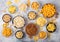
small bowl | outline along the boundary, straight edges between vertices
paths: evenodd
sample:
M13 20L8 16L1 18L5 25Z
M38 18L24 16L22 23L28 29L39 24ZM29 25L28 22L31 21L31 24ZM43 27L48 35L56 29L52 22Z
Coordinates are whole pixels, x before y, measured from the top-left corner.
M17 31L16 31L15 36L17 39L22 39L23 39L25 34L24 33L23 31L19 30ZM22 38L17 38L16 35L17 32L21 32L23 33L23 34Z
M10 20L10 21L6 22L3 20L5 23L7 23L11 21L12 20L12 19L11 15L7 14L4 14L2 18L3 19L3 18L5 15L9 15L11 17Z
M28 13L28 19L33 20L35 20L37 16L37 13L33 11L31 11ZM34 12L36 16L34 19L30 19L29 17L29 13L32 12Z
M52 22L51 22L47 24L46 28L48 32L52 33L56 31L56 24ZM53 32L48 30L47 27L49 24L54 24L55 26L55 28Z

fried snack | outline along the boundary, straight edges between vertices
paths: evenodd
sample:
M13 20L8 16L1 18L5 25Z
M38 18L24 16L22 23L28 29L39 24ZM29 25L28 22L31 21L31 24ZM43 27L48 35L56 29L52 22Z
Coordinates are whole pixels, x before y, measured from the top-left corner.
M9 5L13 3L11 1L7 1L6 4Z
M10 24L8 23L4 23L3 26L3 28L5 28Z
M2 18L4 22L8 23L9 22L11 21L11 16L8 14L4 14Z
M16 38L20 39L23 38L23 32L21 31L17 31L15 35L16 37Z
M40 6L38 2L33 2L31 6L33 8L31 9L38 10L39 6Z
M17 3L21 0L14 0L15 3Z
M24 26L25 25L25 21L23 17L19 16L16 16L13 20L13 24L16 28L20 28Z
M32 11L30 13L29 11L28 18L33 20L34 19L36 18L36 13Z
M42 30L39 34L39 38L41 39L45 39L47 37L47 33L43 31Z
M37 36L35 36L33 37L34 41L36 41L40 38Z
M27 0L27 5L30 6L31 5L30 0Z
M7 28L3 28L2 33L3 36L8 37L12 35L12 30L10 28L6 27Z
M56 29L56 25L54 23L50 22L51 23L48 23L47 27L47 31L51 33L55 31Z
M15 6L11 5L8 9L8 11L12 14L16 12L17 8Z
M42 17L38 17L40 18L36 18L38 19L36 21L37 25L41 26L44 26L47 22L48 21L44 18Z
M41 12L43 15L45 17L49 18L55 15L56 11L56 9L54 5L50 3L45 4L42 8Z
M19 9L22 11L26 11L27 7L27 5L23 3L19 6Z

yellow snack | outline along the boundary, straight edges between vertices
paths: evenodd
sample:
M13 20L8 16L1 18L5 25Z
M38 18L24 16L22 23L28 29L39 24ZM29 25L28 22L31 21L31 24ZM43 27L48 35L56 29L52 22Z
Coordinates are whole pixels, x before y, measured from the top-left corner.
M23 3L19 6L19 9L22 11L26 11L27 7L27 5Z
M47 33L43 31L42 30L39 34L39 38L41 39L45 39L47 37Z
M35 36L33 37L34 41L36 41L40 38L37 36Z
M49 23L47 27L47 30L52 32L56 29L54 24Z
M30 0L27 0L27 5L30 6Z
M31 9L38 10L39 6L40 6L38 2L33 2L31 7L33 8Z
M49 3L47 4L45 4L42 9L41 12L44 16L44 17L48 17L49 18L53 16L54 16L54 15L56 12L55 6L53 4Z
M4 28L8 26L10 24L8 23L4 23L3 26Z
M7 1L6 4L9 5L13 3L11 1Z
M41 26L44 26L47 22L48 21L44 18L42 17L38 17L40 18L36 18L38 19L36 21L37 25Z
M2 35L6 37L7 37L11 36L12 32L13 31L9 28L7 27L2 30Z
M35 19L36 17L36 13L32 11L31 12L30 11L28 15L29 19Z
M9 12L13 14L14 13L16 12L16 7L12 5L12 7L11 5L8 9Z
M15 3L17 3L21 0L14 0Z
M16 37L19 38L23 38L23 32L19 31L16 33Z

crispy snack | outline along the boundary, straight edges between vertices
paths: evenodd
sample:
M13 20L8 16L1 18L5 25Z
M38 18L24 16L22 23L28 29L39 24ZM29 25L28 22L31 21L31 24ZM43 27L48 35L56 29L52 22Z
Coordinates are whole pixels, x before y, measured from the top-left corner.
M31 5L30 0L27 0L27 5L30 6Z
M8 37L12 35L12 30L10 28L6 27L7 28L3 28L2 33L3 36Z
M44 17L48 17L49 18L53 16L54 16L55 12L56 14L56 9L54 5L50 3L45 4L42 8L41 13L42 13Z
M38 2L33 2L31 6L33 8L31 9L38 10L39 6L40 6Z
M29 11L28 18L31 19L35 19L37 15L36 14L35 12L31 11L30 13Z
M8 9L8 11L12 14L16 12L17 8L15 6L11 5Z
M9 5L13 3L11 1L7 1L6 4Z
M23 32L19 30L19 32L18 30L15 34L16 38L20 39L23 38Z
M16 16L13 20L13 23L14 27L19 28L23 27L25 24L25 19L24 18L20 16Z
M39 37L37 36L35 36L33 37L34 41L38 41L39 39Z
M9 22L10 22L12 18L11 17L9 14L4 14L2 18L4 22L8 23Z
M41 39L45 39L47 37L47 33L43 31L42 30L39 34L39 38Z
M38 19L36 21L37 25L41 26L44 26L47 22L48 21L44 18L42 17L38 17L40 18L36 18Z
M27 7L27 5L23 3L19 6L19 9L22 11L26 11Z
M15 3L17 3L21 0L14 0Z
M8 23L4 23L3 26L3 28L5 28L10 24Z
M56 25L53 23L51 22L47 24L47 31L51 33L54 32L55 32L56 28Z

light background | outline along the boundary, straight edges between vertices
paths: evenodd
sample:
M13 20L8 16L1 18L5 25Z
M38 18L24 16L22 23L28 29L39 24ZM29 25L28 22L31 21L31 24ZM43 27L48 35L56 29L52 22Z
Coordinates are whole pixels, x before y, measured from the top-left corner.
M3 28L2 25L3 24L2 17L5 13L7 13L11 15L13 18L18 15L22 15L27 19L28 19L27 16L28 12L32 10L33 9L29 9L29 10L25 12L21 12L18 10L17 11L15 14L11 14L8 12L8 7L10 6L6 5L6 2L9 0L0 0L0 42L34 42L34 41L29 39L27 36L23 39L19 40L15 38L14 34L16 31L16 30L12 25L11 29L12 28L14 32L12 36L8 38L3 37L1 33ZM56 32L55 32L51 34L51 38L49 40L48 38L44 40L40 40L37 42L60 42L60 16L59 14L59 18L57 18L57 24L56 22L57 28ZM31 2L36 1L38 1L41 5L41 6L46 3L51 3L55 4L58 14L59 13L60 15L60 0L31 0ZM18 8L18 5L21 3L26 3L26 0L20 0L20 3L18 3L17 4L12 1L14 0L10 0L14 3L11 5L14 5ZM46 31L46 27L45 29L46 26L42 27L45 28L42 30ZM2 10L6 10L6 12L2 12ZM19 11L21 13L18 14ZM31 20L30 22L32 22ZM33 22L34 22L34 21L33 20ZM11 23L10 22L10 24L11 24Z

